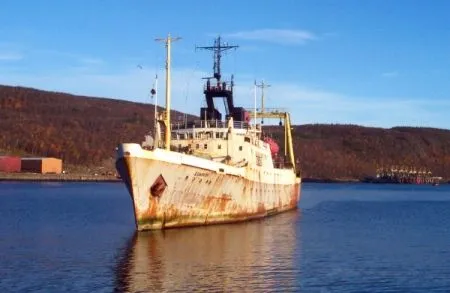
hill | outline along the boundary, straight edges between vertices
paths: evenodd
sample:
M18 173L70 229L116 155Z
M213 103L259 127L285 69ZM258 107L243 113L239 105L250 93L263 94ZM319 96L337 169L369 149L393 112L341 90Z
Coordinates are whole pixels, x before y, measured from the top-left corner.
M423 128L399 127L388 129L372 128L350 125L306 125L294 127L295 154L299 154L303 167L303 177L333 178L360 178L366 176L374 176L377 166L405 166L430 169L435 176L450 177L450 130Z
M70 95L65 93L58 93L20 87L0 86L0 151L10 154L23 154L58 157L74 167L98 167L113 168L114 149L119 142L141 142L144 135L153 127L154 105L142 104L119 100ZM398 127L388 129L363 127L352 125L299 125L293 127L294 144L295 154L300 163L302 171L302 177L359 179L367 175L374 175L377 166L386 165L403 165L429 168L435 175L450 178L450 131L441 129ZM275 136L282 137L282 128L274 128ZM171 116L182 119L183 113L173 111Z
M112 170L115 146L120 142L129 141L141 142L144 136L149 130L153 129L154 105L136 103L120 100L79 96L20 87L0 86L0 151L10 154L45 156L52 156L61 158L73 168L85 166L94 166L105 165ZM176 118L184 115L180 112L172 111L172 116Z

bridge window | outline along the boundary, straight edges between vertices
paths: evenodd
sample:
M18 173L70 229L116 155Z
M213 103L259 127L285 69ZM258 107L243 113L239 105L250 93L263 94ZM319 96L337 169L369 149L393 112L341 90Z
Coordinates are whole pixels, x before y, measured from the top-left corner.
M207 144L204 144L204 149L207 149Z
M221 144L219 144L218 147L218 149L221 149Z
M239 146L239 151L242 151L242 146Z

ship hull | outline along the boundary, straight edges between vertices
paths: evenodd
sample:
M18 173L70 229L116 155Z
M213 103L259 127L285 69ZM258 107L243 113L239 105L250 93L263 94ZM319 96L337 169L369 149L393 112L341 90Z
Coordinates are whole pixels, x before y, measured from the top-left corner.
M265 171L242 168L231 169L214 162L208 162L200 158L162 150L154 151L140 150L136 153L121 150L127 155L119 156L116 162L117 169L127 187L133 202L137 230L153 230L170 228L238 222L265 217L296 208L300 198L300 188L301 180L294 175L291 180L277 177L263 176L262 180L255 180Z

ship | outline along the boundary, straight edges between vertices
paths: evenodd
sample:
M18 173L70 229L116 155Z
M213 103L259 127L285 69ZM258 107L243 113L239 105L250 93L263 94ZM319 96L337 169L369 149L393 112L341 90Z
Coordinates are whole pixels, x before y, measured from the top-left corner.
M237 48L222 41L220 36L215 39L213 45L197 48L213 51L213 76L207 78L203 90L205 101L205 107L201 107L199 120L187 121L175 125L171 123L171 101L170 84L171 44L175 39L169 35L164 39L166 50L166 98L164 110L155 115L155 128L153 134L146 134L143 143L120 143L116 149L116 168L132 199L136 227L138 231L239 222L262 218L297 208L301 194L301 173L294 157L290 115L287 110L256 108L256 90L254 110L234 106L234 76L229 82L222 80L221 69L221 58L224 51ZM265 134L263 125L257 123L258 119L280 119L279 127L284 128L284 146L280 147L273 138ZM216 103L218 99L224 101L224 110L219 111ZM282 147L284 154L278 154Z

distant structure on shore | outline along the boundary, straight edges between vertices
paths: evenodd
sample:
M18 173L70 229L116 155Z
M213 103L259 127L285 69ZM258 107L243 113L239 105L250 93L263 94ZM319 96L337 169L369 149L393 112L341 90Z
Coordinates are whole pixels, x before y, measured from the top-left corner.
M6 156L0 156L0 172L5 172L9 173L20 172L39 173L44 174L62 174L62 160L57 158L45 157L36 157L30 158L26 157Z
M377 183L389 183L412 184L431 184L435 185L439 184L442 179L442 177L433 176L432 173L429 169L423 168L410 167L402 166L392 166L390 167L382 167L377 169L375 178L366 178L365 182L366 181Z
M11 173L20 172L21 170L21 159L20 157L12 156L0 156L0 172L4 172Z

